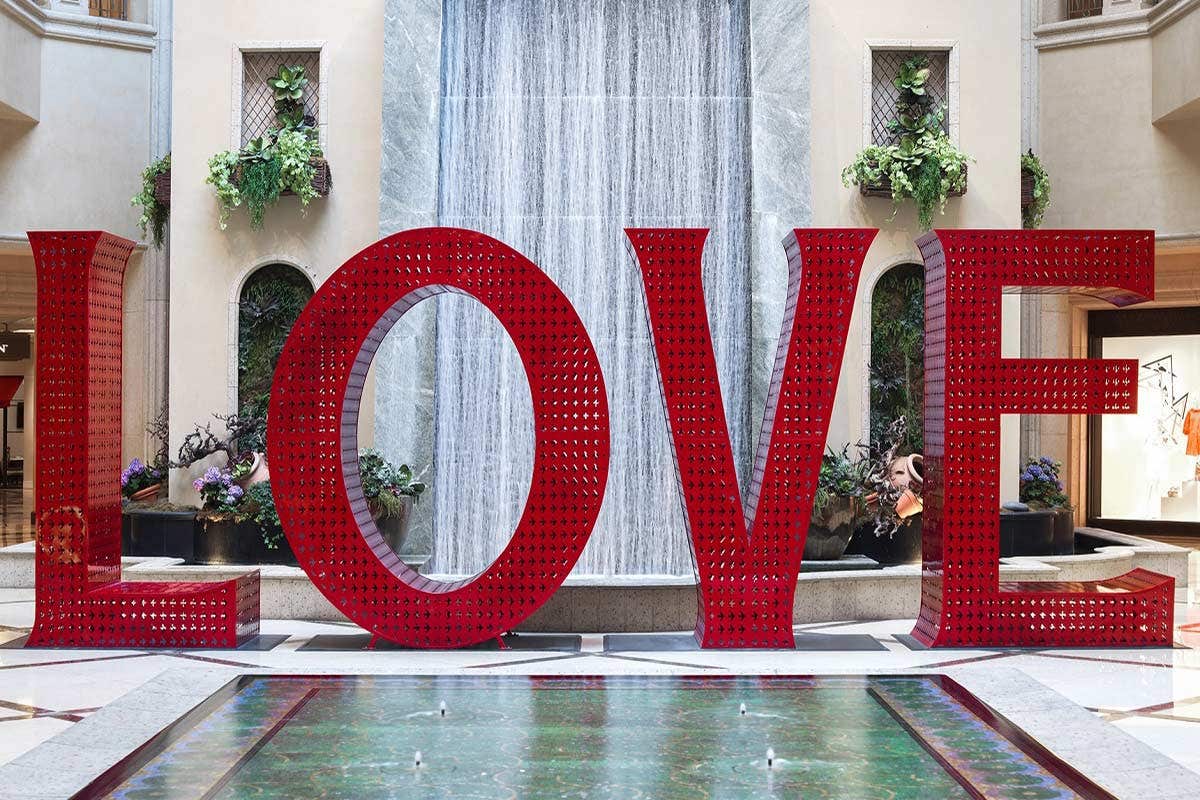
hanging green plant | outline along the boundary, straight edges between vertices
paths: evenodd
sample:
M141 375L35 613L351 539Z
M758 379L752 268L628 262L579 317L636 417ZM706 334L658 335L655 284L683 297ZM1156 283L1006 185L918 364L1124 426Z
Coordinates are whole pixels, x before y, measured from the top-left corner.
M1049 205L1051 188L1049 176L1039 158L1031 151L1021 156L1022 188L1022 226L1027 229L1036 229L1041 226L1045 212Z
M896 116L887 126L896 137L895 143L865 147L841 173L844 186L858 186L866 193L885 193L893 197L893 220L903 200L912 198L917 206L918 222L923 229L931 228L934 211L943 214L948 197L962 194L966 191L968 157L954 146L944 128L945 107L933 107L926 85L930 72L927 57L915 56L903 62L893 83L900 93L896 105Z
M248 142L239 150L220 153L210 159L207 182L215 187L220 210L219 227L224 230L234 209L245 203L249 212L251 228L262 228L266 209L285 195L296 195L304 207L316 197L327 194L331 187L330 170L317 139L317 133L305 111L303 96L308 82L303 67L282 65L276 76L266 81L274 93L277 125L263 135Z
M142 207L142 213L138 223L143 235L150 233L155 248L161 248L169 215L169 187L167 197L162 197L157 188L161 180L160 176L169 176L171 168L171 156L168 152L164 157L153 162L144 169L142 175L142 191L131 199L131 205Z

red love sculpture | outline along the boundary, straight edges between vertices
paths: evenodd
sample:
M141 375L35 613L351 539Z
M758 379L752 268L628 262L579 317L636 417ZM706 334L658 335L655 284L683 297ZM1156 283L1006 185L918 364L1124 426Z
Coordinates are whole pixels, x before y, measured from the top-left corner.
M701 257L707 229L630 229L626 232L641 266L649 317L688 528L698 568L700 604L695 636L703 647L794 647L793 620L794 594L861 267L876 229L795 230L785 243L789 262L789 284L784 320L761 430L754 472L745 509L741 502L726 423L701 278Z
M568 575L588 540L603 498L609 461L608 409L602 372L592 343L571 303L543 272L513 248L482 234L454 228L430 228L397 233L369 247L347 261L318 290L292 328L275 375L269 411L268 447L278 512L290 544L317 588L350 619L384 639L415 647L448 648L474 644L509 631L545 602ZM414 303L442 292L466 293L486 306L506 328L523 362L530 385L535 433L535 451L529 497L513 537L499 557L480 575L457 583L438 583L407 567L386 543L373 522L361 489L357 457L357 422L361 393L373 355L389 329Z
M234 647L257 634L259 626L259 577L256 570L233 580L210 582L129 582L121 578L121 506L118 476L121 470L123 273L135 242L104 232L29 232L37 273L37 354L36 487L37 535L35 620L28 646L119 647Z
M1172 640L1174 579L1141 569L1105 582L1005 583L999 582L999 508L1000 414L1061 414L1131 413L1136 411L1138 363L1133 360L1003 359L1000 352L1001 292L1008 286L1024 291L1079 291L1103 297L1117 305L1129 305L1154 297L1154 236L1152 231L1028 231L944 230L929 233L919 240L926 267L925 420L922 606L914 637L932 646L1087 646L1170 645Z

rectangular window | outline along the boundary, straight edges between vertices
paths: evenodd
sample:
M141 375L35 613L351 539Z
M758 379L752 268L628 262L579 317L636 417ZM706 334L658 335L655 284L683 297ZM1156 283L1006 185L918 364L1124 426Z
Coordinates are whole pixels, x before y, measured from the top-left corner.
M299 50L295 51L272 50L242 52L241 116L240 147L266 133L269 129L278 127L273 89L268 82L277 76L281 66L301 66L308 81L303 97L305 118L310 125L317 128L321 123L321 54L319 50Z
M1200 532L1200 309L1164 309L1145 311L1094 312L1089 313L1089 347L1091 357L1135 359L1139 362L1138 407L1137 414L1104 415L1090 419L1090 475L1089 522L1103 527L1137 533L1175 533L1193 535Z
M1103 0L1065 0L1066 8L1066 20L1072 20L1102 15L1103 11Z
M930 75L925 87L934 107L946 106L946 114L942 128L950 134L951 88L950 70L951 52L945 49L923 50L872 49L871 54L871 123L870 140L872 144L883 145L895 143L896 137L888 128L889 123L896 118L896 106L901 92L894 86L894 81L905 61L915 56L923 56L928 59Z

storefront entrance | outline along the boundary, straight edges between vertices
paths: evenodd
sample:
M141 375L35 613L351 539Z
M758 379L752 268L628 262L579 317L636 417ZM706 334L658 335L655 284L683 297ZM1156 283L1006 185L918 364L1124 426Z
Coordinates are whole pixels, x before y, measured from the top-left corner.
M1121 311L1093 311L1088 314L1089 357L1136 359L1139 364L1138 412L1133 415L1107 415L1089 419L1089 497L1087 513L1089 525L1141 535L1200 536L1200 307Z

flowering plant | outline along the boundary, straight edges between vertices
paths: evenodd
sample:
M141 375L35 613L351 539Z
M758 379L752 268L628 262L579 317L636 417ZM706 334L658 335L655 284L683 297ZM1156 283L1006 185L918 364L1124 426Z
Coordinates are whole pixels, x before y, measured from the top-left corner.
M1062 463L1045 456L1038 458L1029 458L1020 476L1020 501L1033 507L1048 508L1070 508L1070 502L1064 491L1064 485L1060 476Z
M221 513L236 513L244 494L243 489L235 483L231 472L228 468L209 467L201 477L196 479L193 483L194 488L199 492L203 500L203 510Z
M121 474L121 487L123 496L128 498L140 491L161 482L162 474L159 470L143 462L135 456Z

